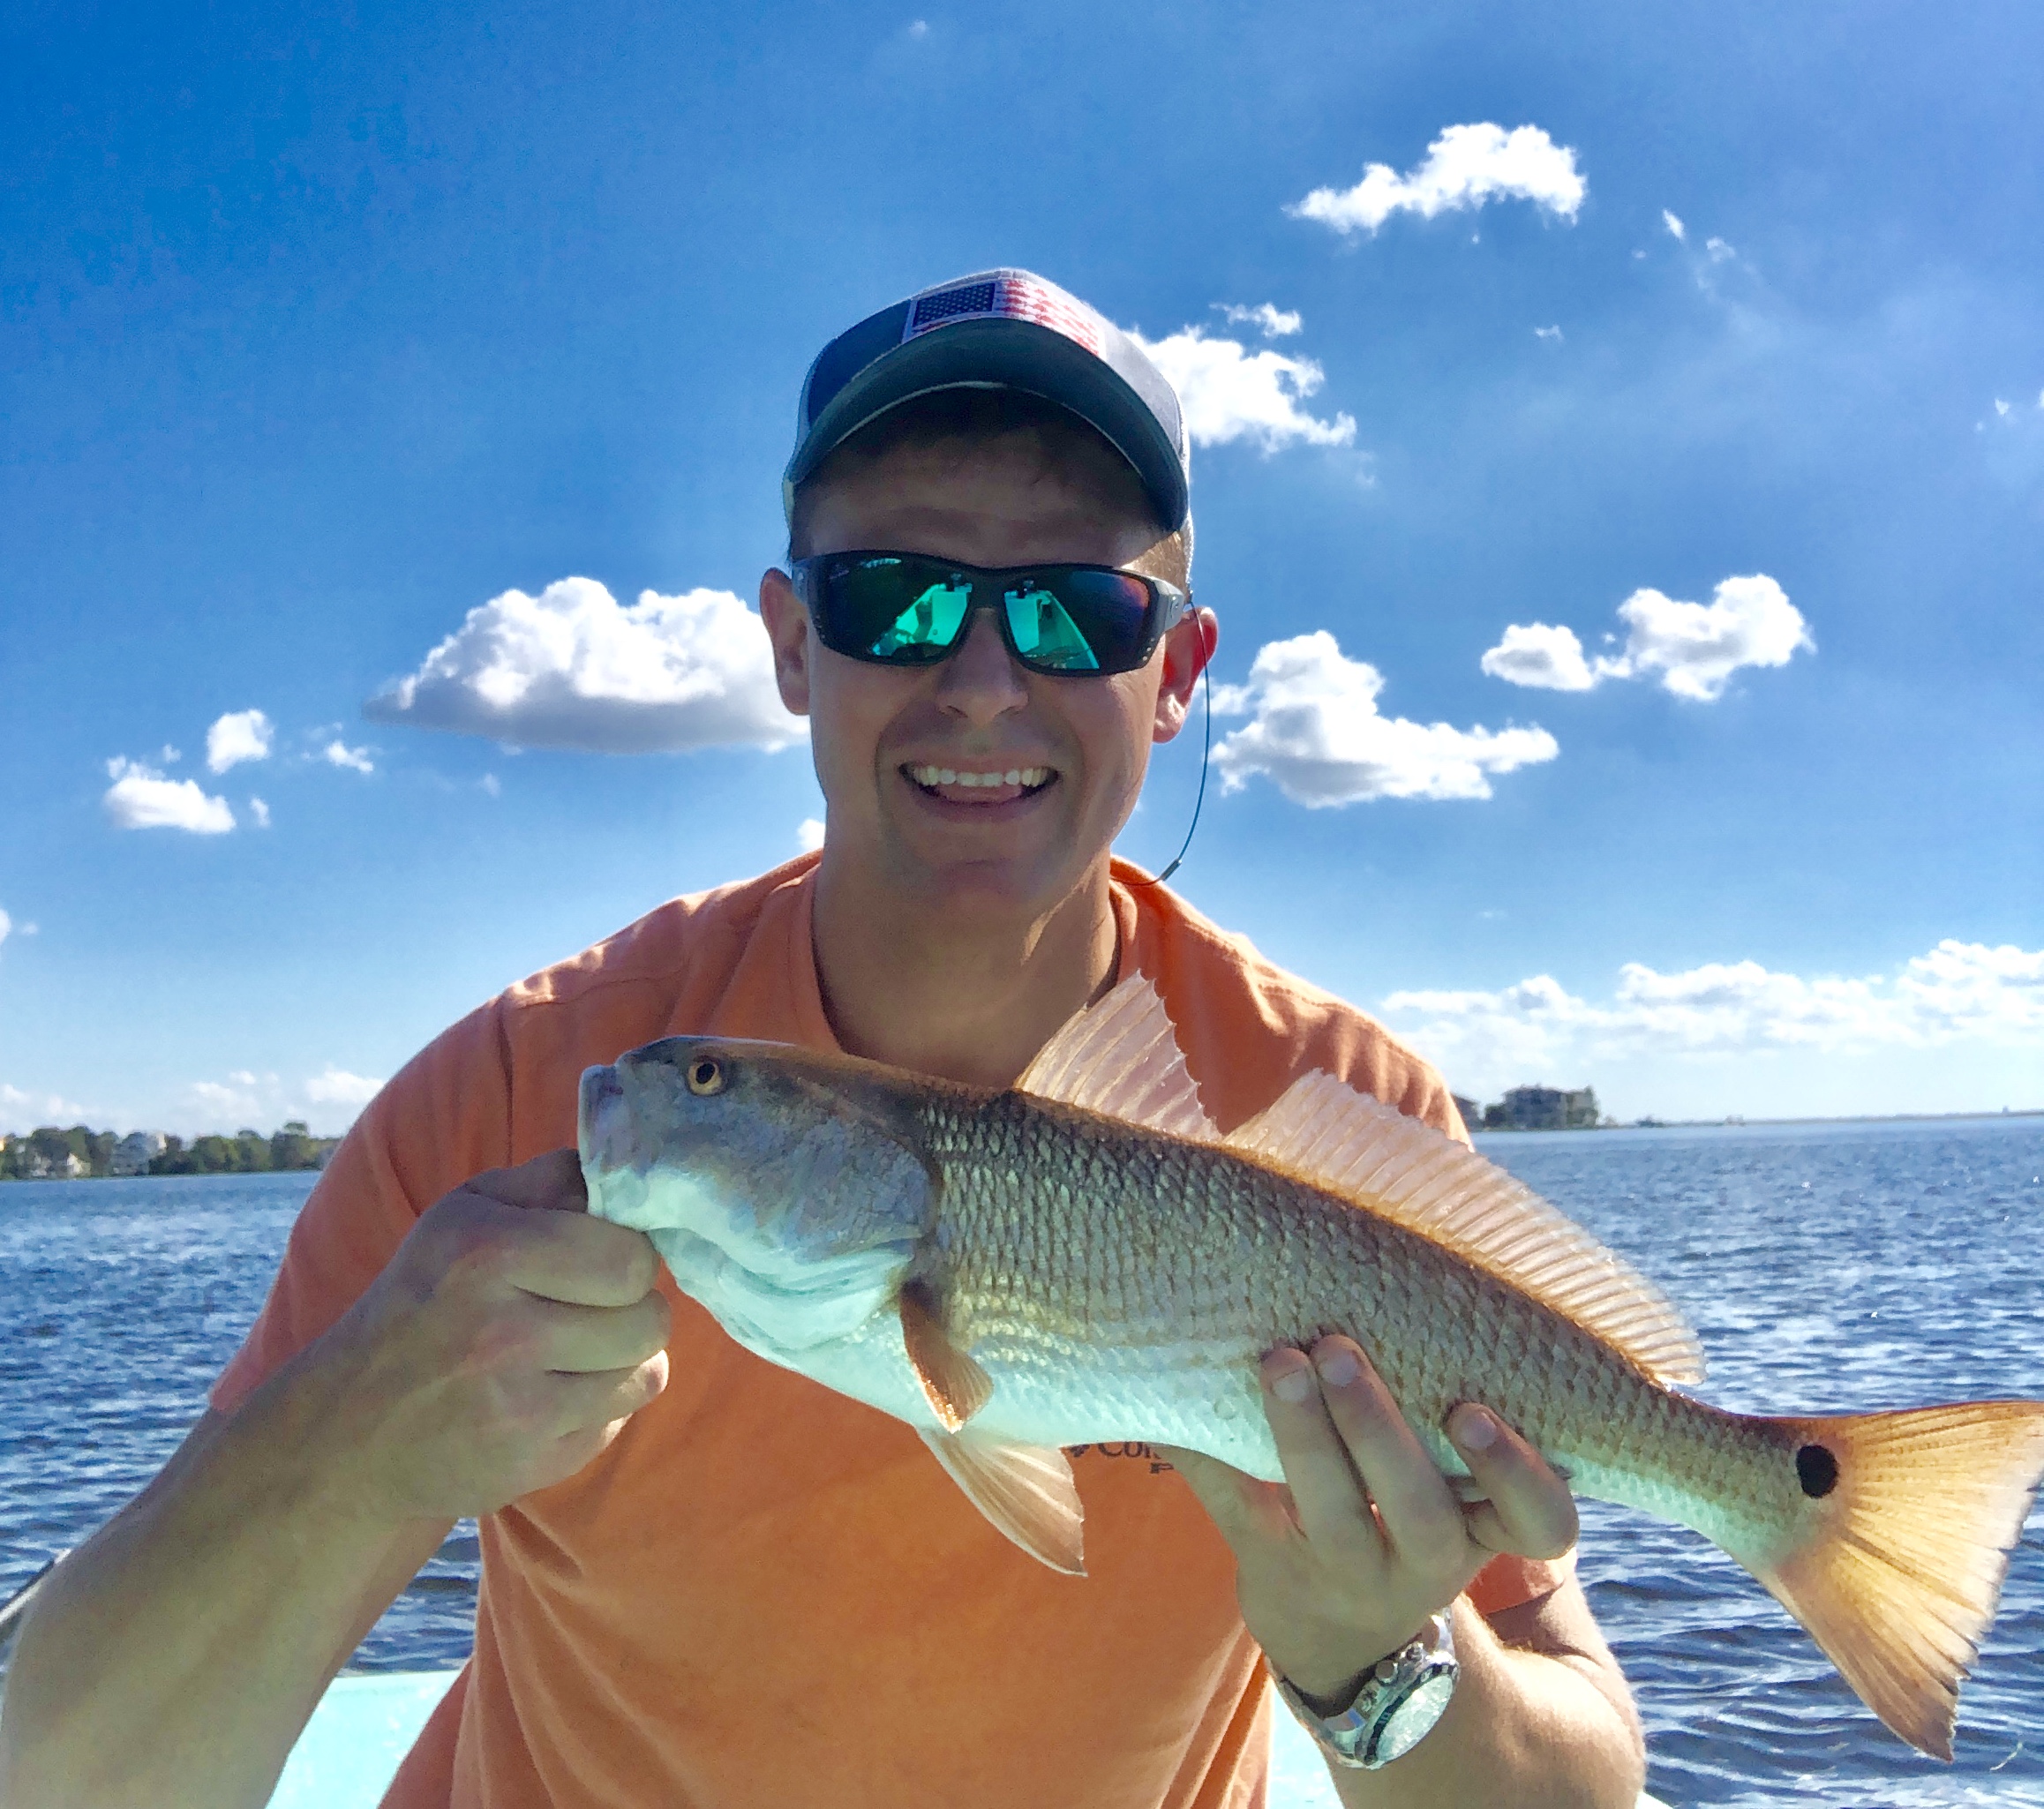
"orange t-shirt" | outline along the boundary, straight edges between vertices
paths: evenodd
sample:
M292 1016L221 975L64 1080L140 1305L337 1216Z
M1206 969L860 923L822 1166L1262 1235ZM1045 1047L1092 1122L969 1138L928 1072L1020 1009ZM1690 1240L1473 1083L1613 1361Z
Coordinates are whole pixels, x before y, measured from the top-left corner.
M474 1654L384 1798L386 1809L648 1805L1086 1805L1088 1809L1214 1809L1263 1801L1270 1696L1258 1648L1239 1620L1230 1553L1182 1479L1140 1445L1098 1445L1074 1454L1086 1520L1087 1577L1056 1574L1015 1548L971 1505L909 1427L745 1352L662 1274L675 1314L669 1386L582 1473L485 1517ZM374 1099L309 1196L262 1313L212 1393L224 1411L337 1319L372 1281L424 1210L472 1175L574 1143L580 1072L662 1035L697 1032L838 1047L821 1002L810 936L815 855L749 882L670 903L606 942L510 989L439 1037ZM1462 1130L1449 1095L1433 1070L1355 1009L1280 971L1158 886L1131 886L1118 864L1113 890L1123 979L1139 971L1158 985L1210 1115L1226 1130L1263 1108L1300 1073L1319 1067L1454 1136ZM1470 1593L1488 1610L1537 1598L1567 1575L1567 1567L1499 1558Z

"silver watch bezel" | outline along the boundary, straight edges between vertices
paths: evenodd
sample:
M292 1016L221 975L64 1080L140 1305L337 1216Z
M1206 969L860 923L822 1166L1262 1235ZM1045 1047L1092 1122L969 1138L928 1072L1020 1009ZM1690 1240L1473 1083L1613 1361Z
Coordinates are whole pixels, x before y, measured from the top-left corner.
M1280 1693L1293 1714L1331 1760L1346 1768L1376 1770L1402 1756L1420 1742L1446 1712L1459 1673L1449 1616L1445 1612L1435 1615L1421 1635L1377 1664L1365 1677L1349 1708L1329 1716L1315 1715L1287 1678L1277 1678Z

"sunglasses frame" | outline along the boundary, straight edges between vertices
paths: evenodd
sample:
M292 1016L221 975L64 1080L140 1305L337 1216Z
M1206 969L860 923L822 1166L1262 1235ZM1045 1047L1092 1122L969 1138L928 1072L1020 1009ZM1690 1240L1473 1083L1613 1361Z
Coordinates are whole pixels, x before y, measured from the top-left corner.
M1164 634L1192 614L1191 592L1169 582L1119 567L1080 562L1043 562L1003 568L984 568L930 554L892 549L856 549L809 556L789 563L793 586L825 648L863 663L905 669L935 666L955 656L967 637L973 617L982 609L992 610L1007 653L1027 671L1054 678L1093 679L1138 670L1149 662ZM815 604L830 563L873 559L921 560L967 581L972 597L952 639L934 658L901 659L838 644L826 631ZM1055 575L1068 573L1097 573L1135 581L1146 588L1147 601L1138 656L1129 663L1084 668L1044 665L1018 649L1003 599L982 596L983 587L1003 581L1035 577L1056 596ZM1099 654L1088 641L1088 650Z

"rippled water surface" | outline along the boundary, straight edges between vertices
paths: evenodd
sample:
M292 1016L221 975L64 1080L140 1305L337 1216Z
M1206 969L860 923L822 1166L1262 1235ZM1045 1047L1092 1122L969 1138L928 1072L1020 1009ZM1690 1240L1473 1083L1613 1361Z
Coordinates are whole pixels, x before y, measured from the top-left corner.
M1701 1331L1712 1364L1706 1398L1747 1411L1845 1411L2044 1390L2044 1122L2019 1120L1488 1137L1484 1151L1622 1250L1674 1296ZM75 1543L147 1480L175 1447L259 1305L310 1175L0 1184L0 1601L56 1551ZM1673 1805L1815 1801L1849 1805L2044 1805L2044 1520L2036 1515L2011 1562L2000 1615L1963 1698L1957 1764L1920 1760L1875 1723L1800 1631L1745 1573L1693 1534L1625 1511L1586 1503L1581 1574L1632 1681L1649 1729L1654 1791ZM476 1597L474 1529L464 1524L356 1654L355 1670L443 1668L466 1655Z

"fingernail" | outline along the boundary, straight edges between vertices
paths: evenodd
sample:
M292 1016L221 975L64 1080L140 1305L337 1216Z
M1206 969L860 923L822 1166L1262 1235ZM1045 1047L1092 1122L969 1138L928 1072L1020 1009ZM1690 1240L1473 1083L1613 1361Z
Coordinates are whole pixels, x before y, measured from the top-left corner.
M1291 1404L1304 1403L1314 1391L1311 1372L1305 1366L1289 1367L1273 1381L1272 1391L1279 1399Z
M1329 1384L1338 1387L1349 1385L1357 1379L1361 1372L1356 1359L1348 1350L1337 1347L1318 1362L1319 1375Z
M1476 1451L1485 1451L1496 1442L1499 1426L1492 1415L1481 1408L1469 1408L1459 1415L1454 1437L1456 1443L1464 1448Z

